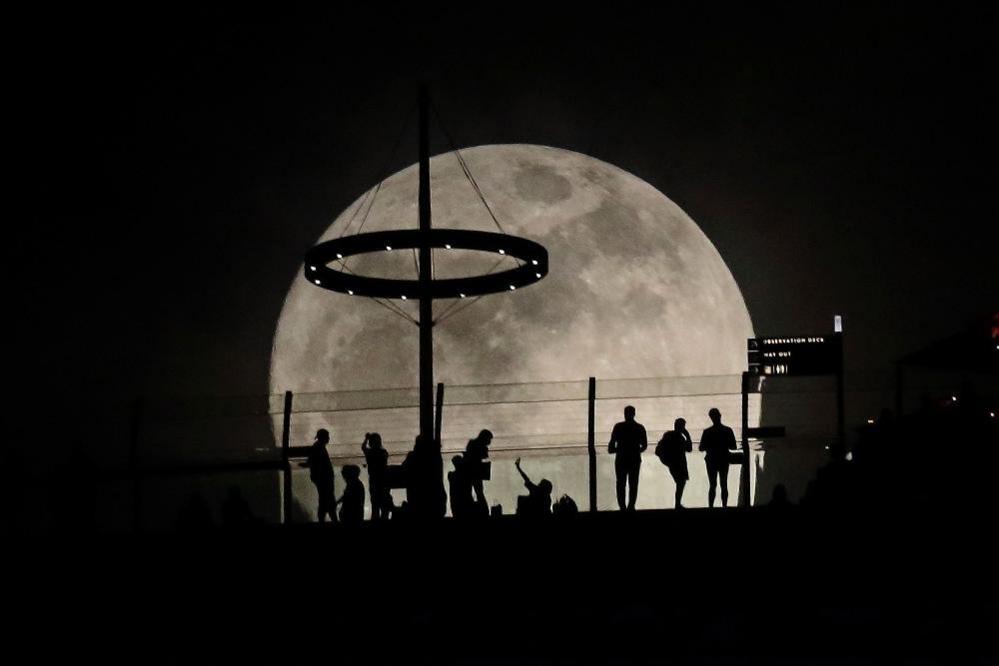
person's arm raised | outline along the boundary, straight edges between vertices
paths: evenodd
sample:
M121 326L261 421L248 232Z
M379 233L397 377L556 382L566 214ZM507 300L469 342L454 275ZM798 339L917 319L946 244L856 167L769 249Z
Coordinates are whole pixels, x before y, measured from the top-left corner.
M517 470L520 474L524 481L526 485L533 485L528 477L521 467L521 459L522 458L518 457L515 462L515 466Z

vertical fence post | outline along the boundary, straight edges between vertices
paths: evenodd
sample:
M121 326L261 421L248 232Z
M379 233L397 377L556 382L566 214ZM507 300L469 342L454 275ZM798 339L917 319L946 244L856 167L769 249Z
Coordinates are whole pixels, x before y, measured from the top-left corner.
M840 449L840 454L845 456L846 448L845 419L845 396L844 375L843 332L833 333L838 339L838 352L839 356L836 377L837 425L837 438Z
M293 396L292 391L286 391L284 398L282 433L282 470L283 482L282 505L283 521L285 525L292 523L292 484L290 460L290 424Z
M589 468L589 512L597 512L597 467L595 441L595 415L596 381L595 377L590 377L588 384L588 446Z
M741 403L741 440L743 452L743 458L740 476L740 506L749 507L751 503L750 480L750 464L749 438L748 399L750 376L749 372L742 372Z
M436 390L435 413L434 437L436 445L440 447L442 443L442 411L444 391L444 385L442 382L437 384Z

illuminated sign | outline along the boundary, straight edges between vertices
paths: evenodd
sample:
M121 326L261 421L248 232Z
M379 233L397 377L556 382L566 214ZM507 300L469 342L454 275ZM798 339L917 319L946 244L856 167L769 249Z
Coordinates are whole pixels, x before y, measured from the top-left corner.
M810 375L836 374L840 371L841 359L841 336L837 334L822 336L770 337L748 339L747 346L748 368L749 374L766 376L783 375L795 376Z

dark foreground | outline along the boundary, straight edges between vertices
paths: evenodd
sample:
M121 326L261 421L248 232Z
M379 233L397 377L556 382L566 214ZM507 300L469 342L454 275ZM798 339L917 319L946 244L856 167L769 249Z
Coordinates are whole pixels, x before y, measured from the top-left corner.
M357 529L300 526L234 534L81 537L8 544L6 643L37 663L59 658L98 663L385 663L480 664L525 663L837 664L898 663L985 664L999 653L999 609L993 527L968 517L898 512L847 516L760 509L584 515L573 521L524 524L510 517L472 526L447 522L437 525L367 524Z

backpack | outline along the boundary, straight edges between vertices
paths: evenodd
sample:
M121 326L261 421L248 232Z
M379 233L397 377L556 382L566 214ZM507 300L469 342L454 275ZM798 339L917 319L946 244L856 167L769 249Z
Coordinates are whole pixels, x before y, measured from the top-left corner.
M668 433L664 433L660 440L658 442L655 449L655 454L665 466L669 466L669 453L667 441L667 437Z

